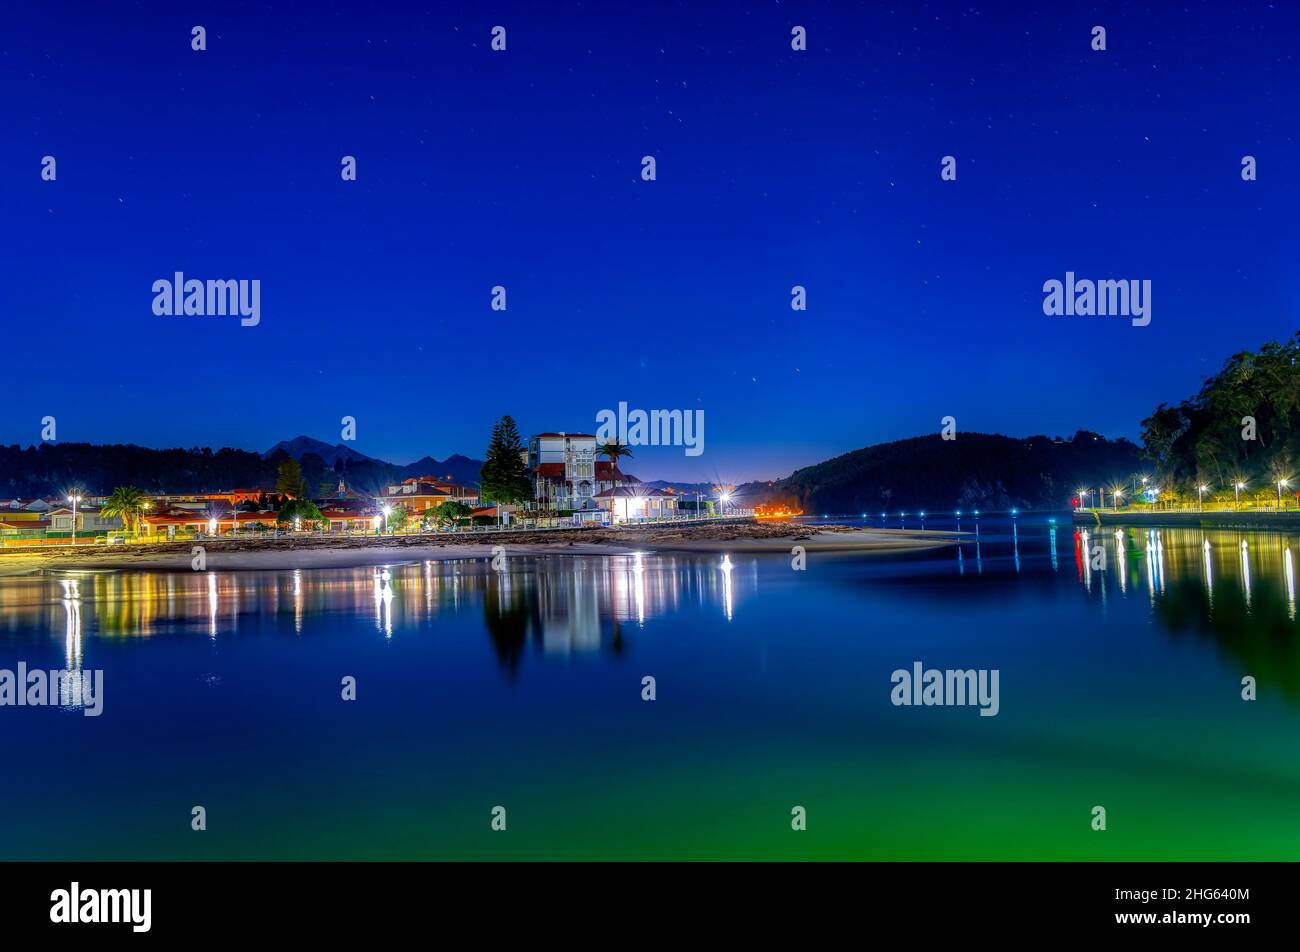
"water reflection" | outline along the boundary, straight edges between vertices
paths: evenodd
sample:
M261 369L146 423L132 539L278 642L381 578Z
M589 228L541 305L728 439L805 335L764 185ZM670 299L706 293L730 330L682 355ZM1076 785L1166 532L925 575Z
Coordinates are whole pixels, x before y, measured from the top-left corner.
M691 558L636 553L607 557L515 557L503 571L493 571L488 560L428 561L375 568L271 572L83 573L78 577L36 576L4 579L1 591L0 636L28 637L58 631L65 636L68 670L81 670L84 628L90 638L121 640L200 632L213 641L238 635L243 627L259 631L269 618L280 618L285 629L305 637L323 629L312 620L327 613L368 619L376 634L387 641L468 611L481 618L501 668L513 673L529 649L551 657L595 653L622 654L631 638L652 620L677 611L684 601L711 605L722 619L733 620L746 592L757 586L757 574L743 573L730 556Z
M1284 549L1284 568L1287 588L1288 606L1289 617L1294 621L1296 617L1296 605L1293 563L1291 550L1289 546Z
M1105 575L1117 576L1121 593L1143 582L1153 617L1173 636L1195 635L1212 637L1221 650L1236 661L1240 674L1251 674L1262 684L1274 683L1291 701L1300 701L1300 634L1297 630L1293 538L1283 533L1182 528L1143 529L1121 528L1112 533L1091 535L1086 529L1076 529L1076 556L1080 581L1085 592L1095 596L1098 581ZM1103 558L1093 558L1099 545L1104 551Z
M343 624L384 643L417 636L450 622L473 628L481 651L509 675L529 658L560 659L597 655L620 658L659 619L677 614L727 625L762 625L765 619L746 605L761 583L789 586L782 598L819 598L827 584L869 599L881 594L913 601L904 578L926 579L928 595L963 600L1010 585L1026 593L1056 592L1075 586L1113 623L1131 626L1135 639L1151 625L1173 637L1209 636L1238 675L1251 674L1300 702L1300 652L1293 553L1299 537L1277 532L1061 526L1024 519L1002 525L984 521L958 546L912 557L846 557L838 562L818 556L816 573L792 573L784 556L723 555L517 556L495 572L487 559L393 564L377 568L268 572L83 572L0 579L0 640L42 640L71 672L95 667L95 642L195 635L218 645L222 640L271 632L309 640ZM1080 611L1070 602L1050 602L1030 620L1048 632L1062 614ZM1059 560L1069 558L1065 532L1072 535L1077 584Z

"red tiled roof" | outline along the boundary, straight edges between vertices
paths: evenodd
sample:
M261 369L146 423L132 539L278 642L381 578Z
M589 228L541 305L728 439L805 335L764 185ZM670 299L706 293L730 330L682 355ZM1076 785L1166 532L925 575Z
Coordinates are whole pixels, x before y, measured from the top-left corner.
M216 518L219 525L229 523L231 519L231 513L226 511L213 516L201 511L184 514L146 514L141 517L143 521L151 525L184 524L207 524L211 518ZM261 511L259 512L239 512L234 515L239 523L276 522L276 513L271 511Z
M388 494L380 498L401 504L403 501L426 498L436 498L451 497L451 492L435 487L427 486L417 492Z
M537 466L535 471L538 476L549 477L564 476L565 463L553 462L551 463L541 463Z
M596 478L603 480L607 480L611 479L611 470L613 474L612 478L617 480L629 482L640 482L636 477L625 473L620 469L611 461L606 461L596 460L595 467Z

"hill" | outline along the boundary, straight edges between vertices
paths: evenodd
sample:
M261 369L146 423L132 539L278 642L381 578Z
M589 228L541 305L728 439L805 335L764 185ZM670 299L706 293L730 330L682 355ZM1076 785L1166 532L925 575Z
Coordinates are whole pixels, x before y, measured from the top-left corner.
M0 446L0 498L64 495L74 487L93 494L107 493L119 485L134 485L148 493L174 493L273 488L279 463L291 454L300 460L305 480L315 493L333 489L340 477L359 492L373 494L384 492L388 484L416 475L452 476L455 481L477 487L480 462L457 454L442 462L427 456L405 467L372 458L341 445L335 446L307 437L280 442L264 453L226 448L214 450L208 447L153 449L130 444L44 443L37 446Z
M773 495L800 506L807 512L843 513L923 508L1050 509L1066 508L1076 488L1128 483L1130 475L1140 469L1139 447L1125 439L1111 441L1089 431L1080 431L1069 441L1041 436L1018 438L992 434L962 433L947 441L935 434L866 447L800 470L775 485Z
M450 475L455 482L465 485L477 486L479 482L479 473L482 465L482 461L469 458L460 454L454 454L443 461L427 456L400 468L400 475L403 479L421 475L445 476Z
M308 436L301 435L290 440L281 440L261 455L266 459L282 452L299 459L307 453L316 453L328 466L333 467L337 460L382 462L359 452L341 443L332 445Z

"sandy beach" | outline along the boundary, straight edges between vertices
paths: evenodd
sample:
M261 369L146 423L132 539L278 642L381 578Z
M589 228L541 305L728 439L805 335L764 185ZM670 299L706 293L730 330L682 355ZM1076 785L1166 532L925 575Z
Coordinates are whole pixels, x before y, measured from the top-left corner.
M253 539L212 539L199 542L158 543L120 547L82 546L57 549L0 549L0 576L29 574L46 570L189 570L194 545L204 546L208 569L229 571L353 567L413 561L491 558L495 546L504 546L506 554L592 556L626 554L634 552L735 553L787 553L798 544L808 553L882 553L912 551L954 544L958 533L849 528L837 526L810 527L795 523L742 523L726 524L577 529L571 531L486 533L469 542L431 536Z

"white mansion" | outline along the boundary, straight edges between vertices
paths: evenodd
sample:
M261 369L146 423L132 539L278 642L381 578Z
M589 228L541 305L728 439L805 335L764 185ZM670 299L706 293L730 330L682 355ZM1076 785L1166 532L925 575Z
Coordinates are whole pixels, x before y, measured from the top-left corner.
M527 462L533 486L533 501L530 508L541 510L572 510L578 519L588 512L591 519L605 521L611 517L614 522L675 515L677 497L663 490L642 487L638 478L622 472L614 461L598 459L596 435L580 433L549 432L535 435L528 441Z

